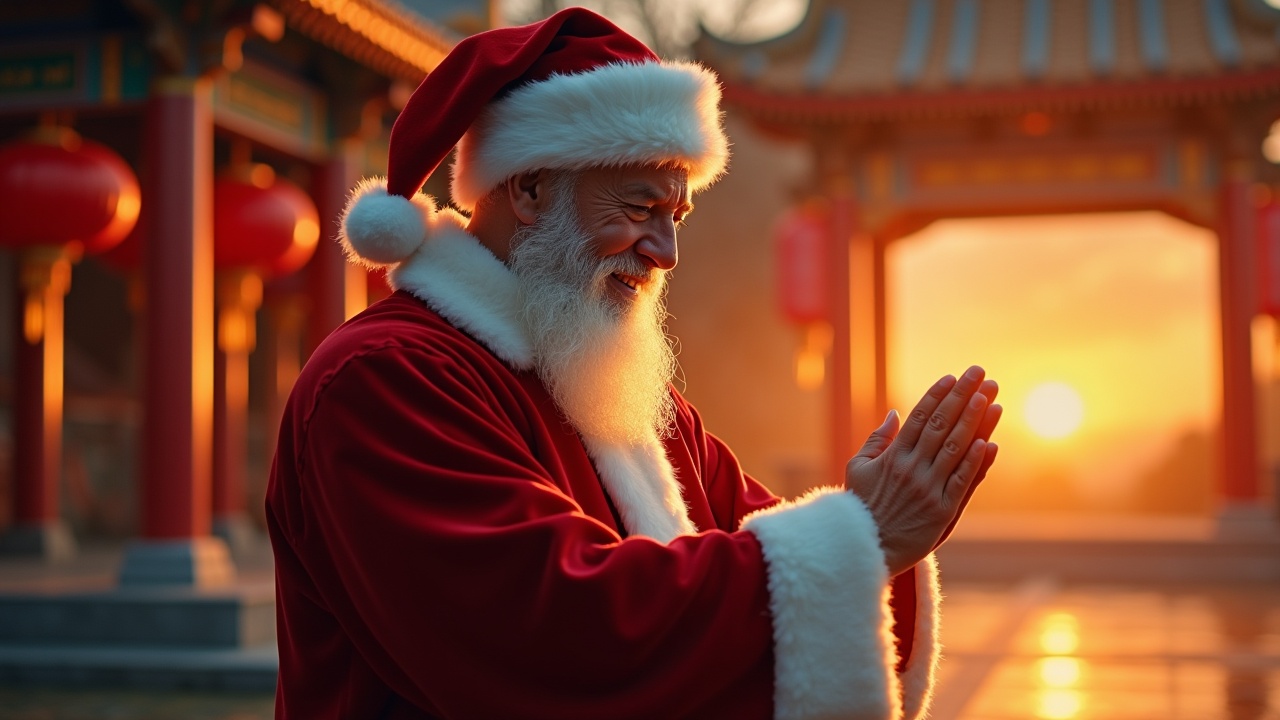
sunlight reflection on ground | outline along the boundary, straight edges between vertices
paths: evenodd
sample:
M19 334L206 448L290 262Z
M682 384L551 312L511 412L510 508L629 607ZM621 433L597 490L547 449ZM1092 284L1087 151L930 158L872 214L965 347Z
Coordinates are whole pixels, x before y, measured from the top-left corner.
M1008 586L952 584L947 586L943 625L944 663L934 720L1087 720L1186 719L1273 720L1280 717L1280 587L1273 585L1057 586L1025 584Z

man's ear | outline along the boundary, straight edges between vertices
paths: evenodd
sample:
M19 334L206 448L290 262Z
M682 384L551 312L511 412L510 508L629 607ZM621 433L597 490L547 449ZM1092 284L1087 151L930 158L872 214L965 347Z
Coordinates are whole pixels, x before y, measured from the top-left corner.
M544 169L511 176L506 182L507 196L513 212L522 225L532 225L546 206L547 181L549 177Z

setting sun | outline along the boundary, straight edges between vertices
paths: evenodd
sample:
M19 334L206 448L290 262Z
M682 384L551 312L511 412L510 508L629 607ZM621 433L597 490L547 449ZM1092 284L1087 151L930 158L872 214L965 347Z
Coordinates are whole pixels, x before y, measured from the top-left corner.
M1084 405L1079 393L1069 385L1059 382L1046 382L1034 387L1028 395L1024 408L1025 420L1035 434L1045 439L1059 439L1067 436L1079 429L1084 417Z
M1111 213L1091 215L989 218L938 221L887 248L887 329L890 399L895 407L908 407L938 377L977 362L999 383L1007 420L995 432L1002 451L985 494L976 500L976 513L993 515L1036 511L1063 513L1100 509L1162 508L1167 494L1156 494L1154 478L1194 462L1207 468L1220 405L1221 371L1216 241L1210 231L1160 213ZM1066 385L1080 419L1069 423L1052 402L1039 411L1030 394L1048 382ZM1187 482L1208 483L1208 468ZM1187 506L1187 512L1210 512L1209 505Z

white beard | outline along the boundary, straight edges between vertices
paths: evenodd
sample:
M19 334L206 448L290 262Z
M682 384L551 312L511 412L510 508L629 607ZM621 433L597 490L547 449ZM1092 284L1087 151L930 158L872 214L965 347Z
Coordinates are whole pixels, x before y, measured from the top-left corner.
M666 310L664 300L666 272L649 267L630 253L599 259L591 250L592 239L581 230L573 199L574 175L564 173L551 182L552 207L533 224L517 231L509 265L520 281L524 299L524 319L531 333L535 369L556 403L575 428L586 437L611 444L641 445L670 432L674 418L674 404L668 387L677 367L674 350L665 333ZM621 306L609 299L604 288L615 271L649 279L629 306Z

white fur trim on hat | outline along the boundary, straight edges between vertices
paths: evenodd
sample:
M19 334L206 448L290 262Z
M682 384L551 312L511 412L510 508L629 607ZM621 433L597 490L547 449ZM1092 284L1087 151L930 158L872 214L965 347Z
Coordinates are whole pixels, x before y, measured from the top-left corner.
M542 169L564 169L614 166L629 163L678 163L688 167L690 191L698 191L715 181L724 171L729 157L728 142L721 125L719 84L714 73L694 63L611 63L583 73L559 75L520 87L501 99L490 103L459 142L452 177L453 200L468 211L495 186L515 174Z
M427 227L436 211L434 203L429 196L419 193L411 199L387 194L385 177L363 179L352 192L342 215L340 241L350 260L370 268L394 265L405 260L417 250L425 240Z

